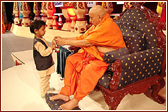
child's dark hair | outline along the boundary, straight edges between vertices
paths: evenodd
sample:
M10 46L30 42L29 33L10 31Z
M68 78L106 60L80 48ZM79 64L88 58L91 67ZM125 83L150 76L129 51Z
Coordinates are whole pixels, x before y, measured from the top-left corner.
M46 24L44 21L40 20L35 20L31 22L30 27L30 32L35 34L34 29L38 29L36 30L40 29L43 25L47 25Z

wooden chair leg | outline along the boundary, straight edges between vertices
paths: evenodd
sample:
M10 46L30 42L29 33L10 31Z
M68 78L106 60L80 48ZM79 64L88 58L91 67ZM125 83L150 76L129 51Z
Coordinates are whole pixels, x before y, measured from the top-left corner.
M109 107L109 110L116 110L118 106L120 103L120 102L126 94L122 93L122 92L118 94L114 94L108 95L104 92L102 92L105 99L105 101Z
M158 94L159 91L164 87L165 83L163 78L157 82L158 83L152 86L153 88L152 87L152 92L151 97L152 95L153 100L161 104L165 102L165 99L159 95Z
M162 77L160 81L159 79L160 87L161 90L165 85L165 81Z
M110 96L104 96L106 102L109 107L109 110L116 110L119 104L122 99L122 98L118 96L119 97L115 96L116 97Z

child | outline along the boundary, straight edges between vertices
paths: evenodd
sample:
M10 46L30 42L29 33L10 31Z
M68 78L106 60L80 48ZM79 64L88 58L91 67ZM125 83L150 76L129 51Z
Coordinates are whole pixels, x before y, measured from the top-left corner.
M52 52L55 48L55 43L54 39L52 42L52 46L50 48L47 42L43 37L46 31L45 30L45 25L46 25L44 21L38 20L33 20L30 26L30 31L35 34L33 46L33 55L34 61L40 77L40 83L41 97L44 98L47 91L52 91L56 90L54 88L50 88L49 84L49 80L52 73L55 72L54 62L53 61L52 56Z

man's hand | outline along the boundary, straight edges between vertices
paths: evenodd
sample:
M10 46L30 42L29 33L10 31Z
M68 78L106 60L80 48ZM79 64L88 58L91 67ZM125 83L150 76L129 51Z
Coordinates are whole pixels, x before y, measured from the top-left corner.
M55 36L54 39L56 42L57 46L65 45L66 43L66 39L59 36Z

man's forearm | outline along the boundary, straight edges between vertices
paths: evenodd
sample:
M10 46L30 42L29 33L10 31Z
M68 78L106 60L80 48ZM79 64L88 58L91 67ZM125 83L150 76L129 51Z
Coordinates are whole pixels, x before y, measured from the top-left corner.
M65 45L69 45L77 47L82 47L87 46L91 46L95 45L90 43L86 40L72 40L66 39L65 41Z
M70 37L68 38L64 38L67 40L76 40L76 37Z

